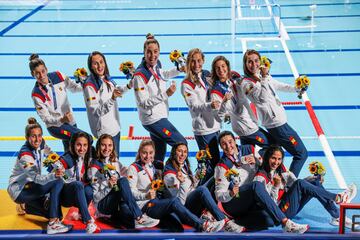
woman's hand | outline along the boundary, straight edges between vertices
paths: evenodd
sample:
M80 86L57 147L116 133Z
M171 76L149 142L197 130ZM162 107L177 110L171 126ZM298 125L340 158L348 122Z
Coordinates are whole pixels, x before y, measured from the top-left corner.
M263 77L267 76L269 72L269 68L266 67L262 65L261 67L260 65L260 73L262 77Z
M114 187L117 183L118 178L116 177L118 176L112 175L109 180L108 182L109 182L110 187Z
M177 82L173 81L170 86L166 91L166 93L168 96L169 97L173 95L175 93L176 89L176 83Z
M255 158L253 154L248 155L244 156L245 161L249 164L252 165L256 163L256 162Z
M148 193L146 194L146 198L151 200L154 199L155 199L156 195L156 191L154 189L150 189Z
M275 174L273 178L274 184L275 187L279 187L281 182L281 177L277 174Z
M64 176L65 172L65 169L63 168L59 168L57 169L56 169L55 173L55 177L59 178Z
M239 192L239 185L235 184L232 190L230 190L230 196L232 197L236 196Z
M178 173L177 171L177 178L182 184L185 180L185 178L183 174L181 174L183 173L179 171Z
M115 100L117 98L122 96L122 94L120 90L116 88L115 88L112 95L112 99Z

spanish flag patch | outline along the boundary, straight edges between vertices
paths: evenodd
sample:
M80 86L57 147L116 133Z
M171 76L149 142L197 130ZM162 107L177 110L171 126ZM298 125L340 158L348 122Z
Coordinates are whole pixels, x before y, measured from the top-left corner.
M163 130L162 130L164 134L168 136L169 138L172 134L168 129L164 128L163 128Z
M256 136L256 140L261 143L264 143L265 140L259 136Z
M282 212L286 212L286 211L289 207L289 202L286 202L282 208L281 209Z
M65 135L69 137L71 136L71 132L65 130L61 130L61 134Z
M96 97L89 97L91 98L87 98L87 100L88 102L96 99Z
M187 97L191 96L191 93L189 93L185 92L185 97Z
M291 143L292 143L295 147L298 143L294 137L292 136L290 136L289 139Z
M144 87L140 87L142 88L134 88L135 91L143 91L144 89Z

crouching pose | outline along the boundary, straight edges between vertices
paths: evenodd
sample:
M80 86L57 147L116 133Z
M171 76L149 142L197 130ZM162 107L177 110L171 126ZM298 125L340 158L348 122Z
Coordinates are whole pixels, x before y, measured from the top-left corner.
M297 179L293 173L289 171L288 172L283 164L284 152L280 146L271 145L267 150L264 155L263 165L256 175L254 180L263 183L272 198L279 206L286 216L286 217L291 218L295 217L308 202L310 199L315 198L319 201L332 217L330 224L335 225L339 225L339 210L335 204L348 203L356 196L357 190L356 186L352 184L342 193L335 194L325 190L320 181L320 176L310 181L302 179ZM348 228L351 228L352 221L347 218L344 225Z
M236 224L233 220L226 218L223 212L219 209L212 196L208 188L203 185L196 187L197 186L201 175L205 176L204 172L198 171L195 176L193 176L188 158L188 148L186 144L182 143L178 143L173 146L170 156L165 166L164 177L165 184L173 196L178 197L183 205L197 216L210 219L214 218L218 221L225 220L224 230L231 232L242 232L246 229Z
M234 135L231 132L225 131L219 134L220 147L224 150L224 154L221 160L215 169L215 193L216 197L221 204L225 212L231 217L235 218L237 223L251 229L261 229L281 224L283 225L283 231L293 233L303 233L308 230L309 226L295 223L289 219L285 215L270 197L265 188L264 184L257 182L252 182L260 164L258 160L255 156L251 145L243 145L239 147L236 146Z
M132 193L137 201L138 204L145 213L150 217L163 220L173 213L175 213L182 223L192 226L198 231L211 232L216 232L222 229L226 221L222 220L213 222L201 219L188 210L180 201L178 197L161 198L157 193L154 181L156 180L160 180L155 171L153 164L155 152L155 147L153 142L149 140L146 140L141 143L134 163L130 165L128 172L128 177ZM163 185L159 181L159 185Z
M133 228L152 227L158 224L159 221L151 218L142 213L133 196L130 189L129 183L126 177L127 168L123 166L119 161L116 154L114 140L110 134L102 134L98 140L96 146L96 160L93 160L90 169L89 174L94 191L94 202L98 212L98 216L105 215L110 215L114 218L118 218L121 224L129 228Z
M7 190L12 200L18 204L17 207L18 214L23 214L28 213L38 215L49 218L49 222L47 226L47 234L52 234L68 232L72 227L61 223L60 219L62 216L60 206L60 194L64 184L62 177L64 174L64 169L59 169L54 172L43 175L41 174L42 166L42 162L44 159L44 152L47 147L43 138L43 133L41 127L34 118L29 118L25 131L26 142L25 143L20 150L11 175L9 181L9 185Z

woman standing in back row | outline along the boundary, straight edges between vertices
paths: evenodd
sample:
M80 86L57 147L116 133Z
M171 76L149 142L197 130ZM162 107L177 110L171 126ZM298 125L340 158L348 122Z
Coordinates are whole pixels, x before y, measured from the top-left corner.
M67 90L74 92L82 92L82 86L72 81L66 76L58 71L52 72L49 73L44 61L36 54L31 54L30 59L29 66L32 76L36 78L36 82L32 92L32 97L37 113L45 124L50 134L54 137L61 139L63 142L65 153L69 148L69 142L72 135L77 132L81 132L83 130L78 129L74 118L72 108L68 100L67 94Z

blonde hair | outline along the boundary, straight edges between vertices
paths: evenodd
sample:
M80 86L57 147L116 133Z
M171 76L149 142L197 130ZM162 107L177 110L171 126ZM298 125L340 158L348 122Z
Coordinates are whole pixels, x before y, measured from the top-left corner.
M135 161L141 161L140 152L141 154L142 149L146 146L152 146L155 151L155 145L153 141L151 140L142 140L139 146L136 156Z
M196 84L197 85L200 83L198 77L198 75L194 73L191 69L191 63L193 59L195 54L200 54L202 58L203 61L205 61L205 57L202 51L198 48L194 48L189 51L186 62L186 66L187 70L186 79L190 80Z

